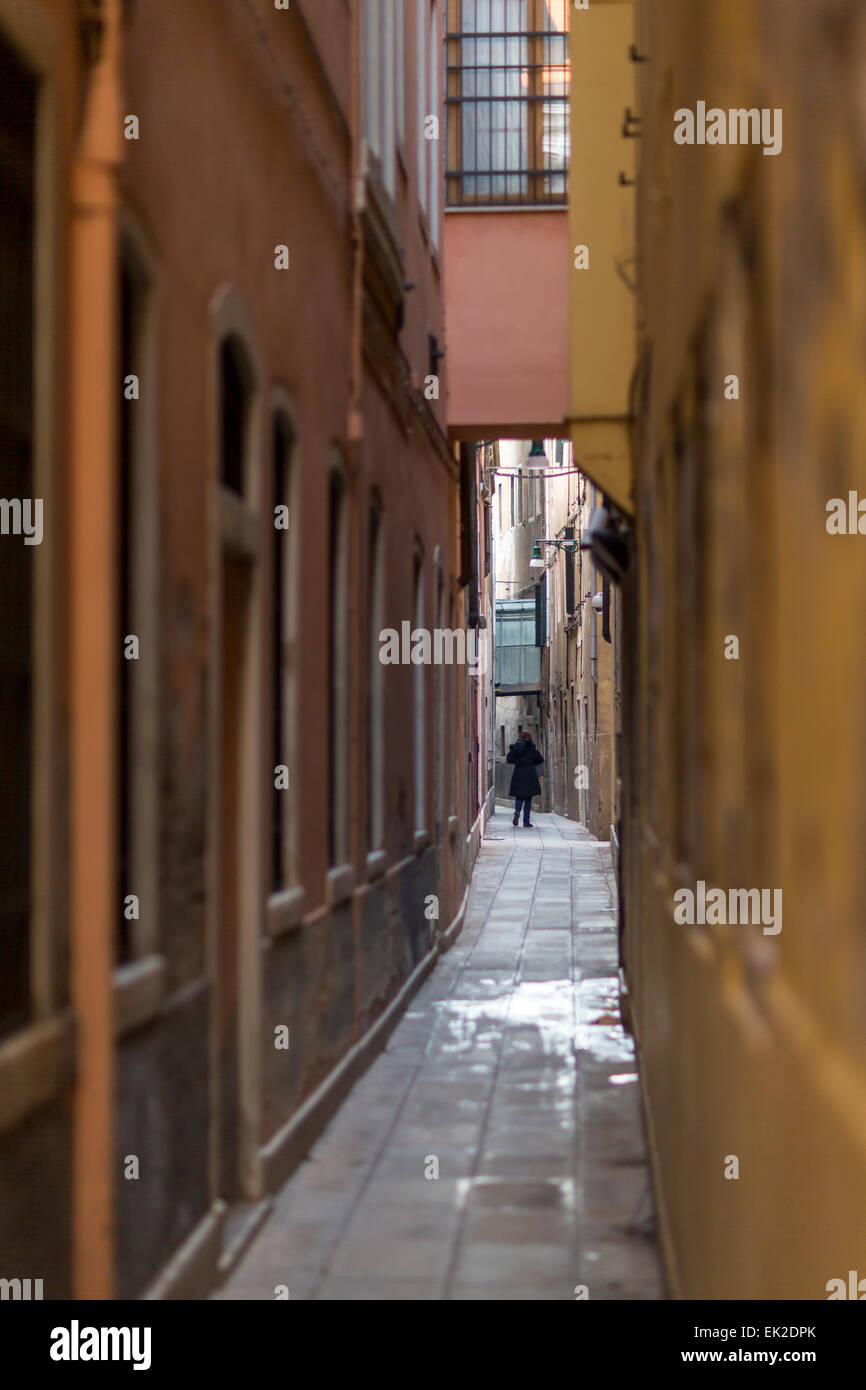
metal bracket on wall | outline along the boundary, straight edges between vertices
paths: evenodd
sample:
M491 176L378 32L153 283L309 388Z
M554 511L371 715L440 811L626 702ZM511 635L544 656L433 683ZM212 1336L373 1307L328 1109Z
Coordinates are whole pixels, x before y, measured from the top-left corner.
M621 131L623 138L640 138L642 133L641 129L642 123L642 117L631 112L631 108L626 106Z

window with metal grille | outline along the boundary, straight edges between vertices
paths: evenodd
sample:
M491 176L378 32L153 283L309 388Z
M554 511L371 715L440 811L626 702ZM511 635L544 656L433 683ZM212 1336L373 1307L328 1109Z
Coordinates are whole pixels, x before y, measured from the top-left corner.
M539 205L566 203L569 148L568 107L569 80L567 0L448 0L446 39L446 97L447 131L446 195L448 206Z

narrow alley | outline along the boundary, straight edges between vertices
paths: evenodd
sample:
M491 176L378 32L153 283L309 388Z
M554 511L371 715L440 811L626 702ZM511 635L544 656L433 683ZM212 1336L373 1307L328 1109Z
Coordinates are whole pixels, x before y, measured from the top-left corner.
M534 830L512 827L510 812L500 805L488 824L473 876L464 930L418 993L381 1055L353 1091L306 1161L277 1196L270 1219L216 1297L226 1299L452 1300L651 1299L663 1298L633 1048L619 1022L615 890L609 847L560 815L536 814Z
M866 858L866 484L866 2L840 0L0 0L0 1300L88 1307L116 1351L123 1331L153 1332L156 1376L190 1367L201 1380L225 1345L267 1365L267 1336L286 1336L275 1301L589 1301L579 1334L665 1370L659 1330L676 1365L739 1330L723 1359L797 1359L750 1305L866 1299ZM830 1309L821 1372L840 1342ZM142 1305L127 1330L113 1304Z

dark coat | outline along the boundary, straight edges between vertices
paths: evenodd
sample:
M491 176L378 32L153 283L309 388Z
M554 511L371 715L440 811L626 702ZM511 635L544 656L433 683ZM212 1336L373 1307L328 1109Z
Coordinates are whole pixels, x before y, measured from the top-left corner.
M510 746L506 761L514 766L509 792L509 796L523 799L541 795L541 788L536 767L544 762L543 758L531 739L521 739Z

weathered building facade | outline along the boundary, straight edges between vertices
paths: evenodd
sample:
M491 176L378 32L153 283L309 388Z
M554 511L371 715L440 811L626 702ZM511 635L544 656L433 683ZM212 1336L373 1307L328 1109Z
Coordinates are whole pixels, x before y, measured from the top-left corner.
M546 693L548 786L553 811L581 821L600 840L616 839L617 747L620 719L619 667L618 662L619 603L616 586L600 571L585 543L593 514L603 503L603 493L574 464L572 444L564 441L560 466L552 468L547 483L547 539L553 543L546 548L548 608L548 688Z
M0 1202L2 1272L44 1278L45 1297L184 1294L211 1280L323 1122L450 931L455 933L487 795L486 694L466 666L381 662L383 629L463 629L493 615L487 578L479 580L477 512L446 429L442 268L442 4L322 0L147 3L0 0L4 138L14 150L2 213L4 273L18 287L2 306L3 496L44 499L44 540L36 547L4 534L4 625L15 651L2 685L11 774L4 808L4 981L0 1185L17 1203Z
M641 0L627 44L606 55L602 31L584 30L587 62L613 83L629 82L637 154L638 260L625 271L638 288L639 343L631 398L635 420L632 496L625 458L617 501L636 514L624 591L623 947L672 1291L687 1298L823 1299L845 1271L861 1267L866 1221L860 1196L866 1176L866 1050L862 929L863 701L864 540L849 515L864 480L866 136L862 87L866 26L862 5L834 0L792 6L768 0L739 4ZM714 138L675 139L702 110L713 119ZM592 3L596 17L630 7ZM695 913L674 915L691 893ZM844 532L829 525L838 511L846 515Z

